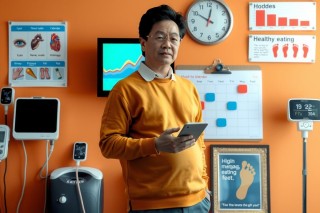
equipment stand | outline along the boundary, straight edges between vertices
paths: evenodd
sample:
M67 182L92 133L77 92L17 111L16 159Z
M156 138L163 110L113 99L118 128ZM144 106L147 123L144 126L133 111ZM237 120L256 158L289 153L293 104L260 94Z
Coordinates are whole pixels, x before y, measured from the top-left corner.
M307 139L305 138L303 138L303 173L302 171L303 179L303 213L307 213L307 206L306 208L307 200L307 157L306 159L307 153Z
M303 178L303 200L303 213L307 213L307 145L308 131L314 130L313 129L313 122L311 121L299 121L298 124L298 130L302 132L303 146L303 168L302 172Z

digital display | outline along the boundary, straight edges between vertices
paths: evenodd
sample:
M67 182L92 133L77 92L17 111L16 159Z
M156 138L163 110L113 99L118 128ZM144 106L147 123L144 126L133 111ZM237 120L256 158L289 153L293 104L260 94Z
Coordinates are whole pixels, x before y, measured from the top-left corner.
M289 115L289 119L294 121L305 120L311 120L316 121L320 120L319 112L320 110L320 100L314 99L291 99L290 98L288 107L290 108L288 109Z
M10 88L3 88L1 91L1 103L4 104L10 104L12 101L12 94L13 90Z
M106 97L112 89L117 82L128 76L139 69L141 62L145 60L144 56L142 54L141 46L139 38L98 38L97 41L97 97ZM174 72L174 63L171 65Z
M126 77L135 71L138 70L141 62L144 58L142 55L141 46L138 38L98 38L98 88L98 96L107 96L116 83L122 79Z
M4 131L0 131L0 143L3 143L5 138L5 132Z
M86 152L87 144L85 143L76 143L74 146L74 160L84 160L86 157Z
M31 132L36 133L34 132L45 133L52 133L57 131L57 127L58 101L54 99L19 99L16 104L16 108L15 131L18 132Z

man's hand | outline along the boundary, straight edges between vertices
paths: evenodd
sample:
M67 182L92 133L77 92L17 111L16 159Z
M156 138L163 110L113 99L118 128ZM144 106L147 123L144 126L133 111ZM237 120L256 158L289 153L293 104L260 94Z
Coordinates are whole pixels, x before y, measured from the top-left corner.
M194 145L195 144L195 140L194 140L192 135L186 136L176 137L172 136L172 133L178 132L180 129L180 127L176 127L178 128L173 128L165 130L155 141L156 147L156 149L160 152L177 153L182 151Z

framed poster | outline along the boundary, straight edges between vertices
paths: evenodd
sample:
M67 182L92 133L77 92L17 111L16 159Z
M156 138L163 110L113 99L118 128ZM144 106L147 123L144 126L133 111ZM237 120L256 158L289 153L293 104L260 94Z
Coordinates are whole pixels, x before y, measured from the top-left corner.
M242 213L246 212L255 213L270 213L269 166L269 145L210 145L211 163L211 189L213 193L212 208L212 213Z
M9 41L9 70L8 81L10 86L19 87L67 87L67 22L10 22L8 23Z

